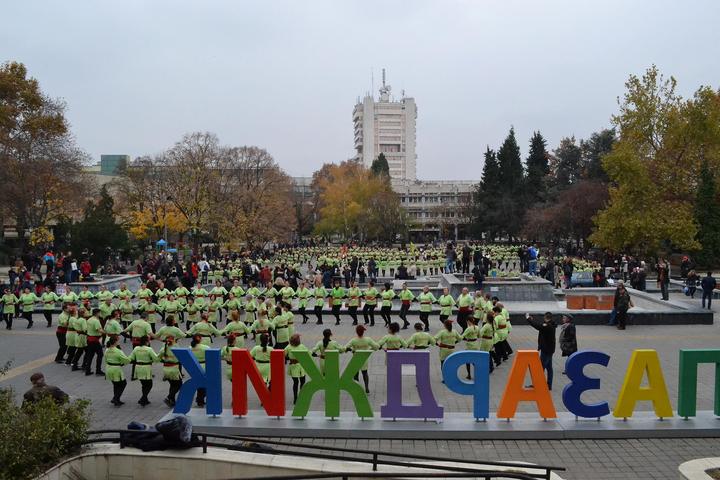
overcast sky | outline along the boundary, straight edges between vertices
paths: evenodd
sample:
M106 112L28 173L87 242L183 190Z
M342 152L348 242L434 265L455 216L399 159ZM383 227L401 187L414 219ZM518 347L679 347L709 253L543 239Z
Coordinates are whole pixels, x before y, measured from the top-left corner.
M76 1L4 1L0 34L0 61L23 61L49 95L66 99L71 126L80 146L98 160L101 153L154 154L170 146L188 131L215 131L223 144L264 146L291 175L309 175L325 162L344 160L354 155L351 113L356 100L370 90L373 70L377 90L383 66L396 96L404 89L418 104L417 134L418 176L423 179L478 179L485 146L498 147L513 124L524 156L531 133L540 129L553 149L564 135L582 138L609 125L629 73L641 74L651 63L678 79L680 92L688 96L701 84L720 86L720 0L660 0L546 1L542 0L284 1Z

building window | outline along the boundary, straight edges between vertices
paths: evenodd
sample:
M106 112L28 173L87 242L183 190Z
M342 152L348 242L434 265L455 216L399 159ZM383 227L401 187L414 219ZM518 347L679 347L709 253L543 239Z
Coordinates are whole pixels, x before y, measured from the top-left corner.
M400 149L398 145L394 144L381 144L380 147L380 151L386 153L396 153L400 151Z

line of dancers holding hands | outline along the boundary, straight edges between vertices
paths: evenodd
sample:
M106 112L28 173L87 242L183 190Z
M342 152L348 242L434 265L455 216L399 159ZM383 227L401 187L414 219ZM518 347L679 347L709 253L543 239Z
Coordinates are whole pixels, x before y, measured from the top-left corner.
M141 312L140 317L129 323L123 321L123 313L120 309L113 311L111 317L100 322L99 309L79 308L73 303L65 304L58 320L57 334L59 347L55 361L92 375L93 359L95 364L95 374L105 376L113 385L112 403L117 406L123 405L121 397L127 385L123 366L131 365L131 380L140 380L142 396L137 402L143 406L150 404L149 395L153 386L153 364L162 363L163 380L169 383L168 393L163 402L172 407L183 380L182 368L172 349L181 339L190 338L191 351L201 365L205 364L205 352L217 337L225 337L226 343L221 349L221 358L227 363L226 373L228 380L232 378L232 349L248 348L265 382L270 382L270 352L274 349L284 350L288 366L287 371L292 380L294 402L305 381L305 371L294 356L296 351L309 351L317 357L320 369L324 371L325 352L332 350L343 352L410 349L419 350L437 347L441 365L450 354L458 350L482 350L490 353L489 369L490 373L513 353L508 340L512 328L507 310L497 299L478 291L472 298L465 288L458 298L458 314L456 323L441 312L442 327L434 336L429 333L428 323L421 304L421 322L414 323L415 332L407 339L400 335L401 325L390 318L386 319L387 334L377 341L368 336L364 325L356 325L354 337L344 344L334 341L331 329L325 329L320 340L310 349L302 343L300 334L295 332L294 317L290 303L281 300L271 307L272 319L266 310L256 312L251 323L240 320L239 310L230 310L226 325L221 329L210 321L208 312L202 311L198 320L186 332L179 328L175 316L168 314L162 327L155 332L147 320L147 312ZM120 348L121 337L131 340L133 348L128 356ZM365 389L369 393L368 362L360 369ZM204 407L206 393L200 388L196 397L197 406ZM149 345L152 338L164 343L157 352ZM466 365L467 379L471 378L470 365ZM252 338L254 345L246 348L246 341ZM401 310L401 318L407 323L405 316Z

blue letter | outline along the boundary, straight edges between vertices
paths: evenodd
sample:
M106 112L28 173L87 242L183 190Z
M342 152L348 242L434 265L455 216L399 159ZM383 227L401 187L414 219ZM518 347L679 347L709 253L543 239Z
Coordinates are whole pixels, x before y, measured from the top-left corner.
M609 406L607 402L601 402L593 404L584 404L581 400L581 396L583 392L600 388L600 379L588 377L583 372L585 366L589 364L597 364L607 367L610 359L609 355L598 351L585 350L574 353L567 359L565 368L567 376L572 381L564 387L562 394L562 399L565 406L569 411L579 417L592 418L598 418L610 414Z
M473 395L473 415L476 420L482 418L486 420L489 416L489 353L484 351L472 350L466 350L453 353L446 358L442 367L442 374L446 387L453 392L463 395ZM475 376L474 382L469 382L459 378L457 372L460 367L468 363L473 364Z
M220 349L212 348L205 350L206 363L203 369L189 348L172 348L173 352L190 377L189 379L184 381L178 395L175 407L173 412L186 414L191 409L193 398L198 388L206 388L206 414L211 415L218 415L222 413L222 397L221 364Z

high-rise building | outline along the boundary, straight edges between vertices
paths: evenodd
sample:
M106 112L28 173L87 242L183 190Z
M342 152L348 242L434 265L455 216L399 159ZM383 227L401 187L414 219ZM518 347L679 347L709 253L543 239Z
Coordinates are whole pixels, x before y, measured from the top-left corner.
M355 158L369 168L379 155L383 153L388 162L391 179L416 180L416 125L417 109L414 99L403 94L399 101L394 101L391 97L391 87L385 83L385 73L383 69L383 81L382 86L379 90L380 95L377 100L371 95L367 95L355 105L353 112L354 134L354 142L357 153Z
M469 235L467 210L476 181L469 179L444 181L430 180L418 180L416 176L417 157L415 153L417 112L414 98L405 97L404 91L399 101L393 101L390 95L391 87L385 83L385 70L378 100L369 95L358 101L353 110L354 142L357 153L355 159L369 168L381 152L388 161L393 190L398 194L402 207L406 210L411 221L410 240L424 242L439 239L464 239Z

